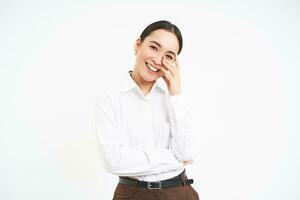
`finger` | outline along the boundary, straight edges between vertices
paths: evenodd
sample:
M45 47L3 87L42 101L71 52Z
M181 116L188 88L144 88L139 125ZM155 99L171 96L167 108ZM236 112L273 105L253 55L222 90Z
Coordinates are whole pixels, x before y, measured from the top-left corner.
M162 72L163 70L164 76L167 76L170 72L166 69L163 67L161 68Z
M165 75L168 80L168 83L171 84L173 83L173 77L170 73L166 73L166 75Z
M178 56L176 56L176 60L175 61L176 67L180 69L181 66L180 63Z
M193 164L189 161L184 161L184 165Z
M168 80L164 74L162 77L165 82L166 82L167 84Z
M188 160L183 162L185 162L185 164L192 164L193 162L193 160Z
M164 58L163 60L163 65L166 69L166 70L170 71L170 72L174 77L174 67L171 67L169 63L168 64Z
M175 62L172 62L168 60L164 57L163 58L163 62L164 60L166 64L173 70L175 67L176 69Z

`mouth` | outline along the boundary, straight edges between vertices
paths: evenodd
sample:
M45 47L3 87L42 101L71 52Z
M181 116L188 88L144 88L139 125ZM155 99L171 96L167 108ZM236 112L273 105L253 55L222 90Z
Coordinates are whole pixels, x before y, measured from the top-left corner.
M153 72L159 72L160 70L151 65L146 62L145 63L148 69L152 71Z

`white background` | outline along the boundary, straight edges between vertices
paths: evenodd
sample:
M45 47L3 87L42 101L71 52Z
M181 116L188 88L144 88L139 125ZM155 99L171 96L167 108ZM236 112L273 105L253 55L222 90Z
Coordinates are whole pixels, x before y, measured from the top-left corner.
M181 29L184 41L183 50L180 56L182 68L183 89L190 98L190 102L199 118L201 140L199 144L200 150L194 163L187 167L188 176L194 179L193 187L198 191L201 200L300 200L300 153L299 142L300 125L299 62L300 42L300 1L266 1L218 1L214 0L200 1L138 1L116 2L59 0L53 1L16 1L1 0L0 5L0 200L44 200L63 199L82 200L111 199L118 180L117 176L105 172L99 159L94 118L94 97L100 88L107 86L106 82L116 80L134 66L133 44L145 27L156 20L165 19L174 23Z

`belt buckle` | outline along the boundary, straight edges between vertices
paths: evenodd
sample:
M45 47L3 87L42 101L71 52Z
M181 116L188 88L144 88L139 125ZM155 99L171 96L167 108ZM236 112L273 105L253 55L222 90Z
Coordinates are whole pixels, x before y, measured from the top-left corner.
M147 185L148 189L161 189L161 182L159 181L157 182L148 182ZM158 188L156 187L152 187L151 183L152 184L153 183L159 183L159 187Z

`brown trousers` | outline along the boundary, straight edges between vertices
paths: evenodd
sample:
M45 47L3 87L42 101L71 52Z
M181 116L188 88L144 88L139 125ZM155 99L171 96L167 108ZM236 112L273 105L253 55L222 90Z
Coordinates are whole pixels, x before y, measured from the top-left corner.
M113 200L200 200L200 199L197 192L192 186L193 185L183 185L174 187L158 189L151 189L139 187L135 187L119 183L117 185L114 193ZM182 177L187 180L187 178L186 174Z

